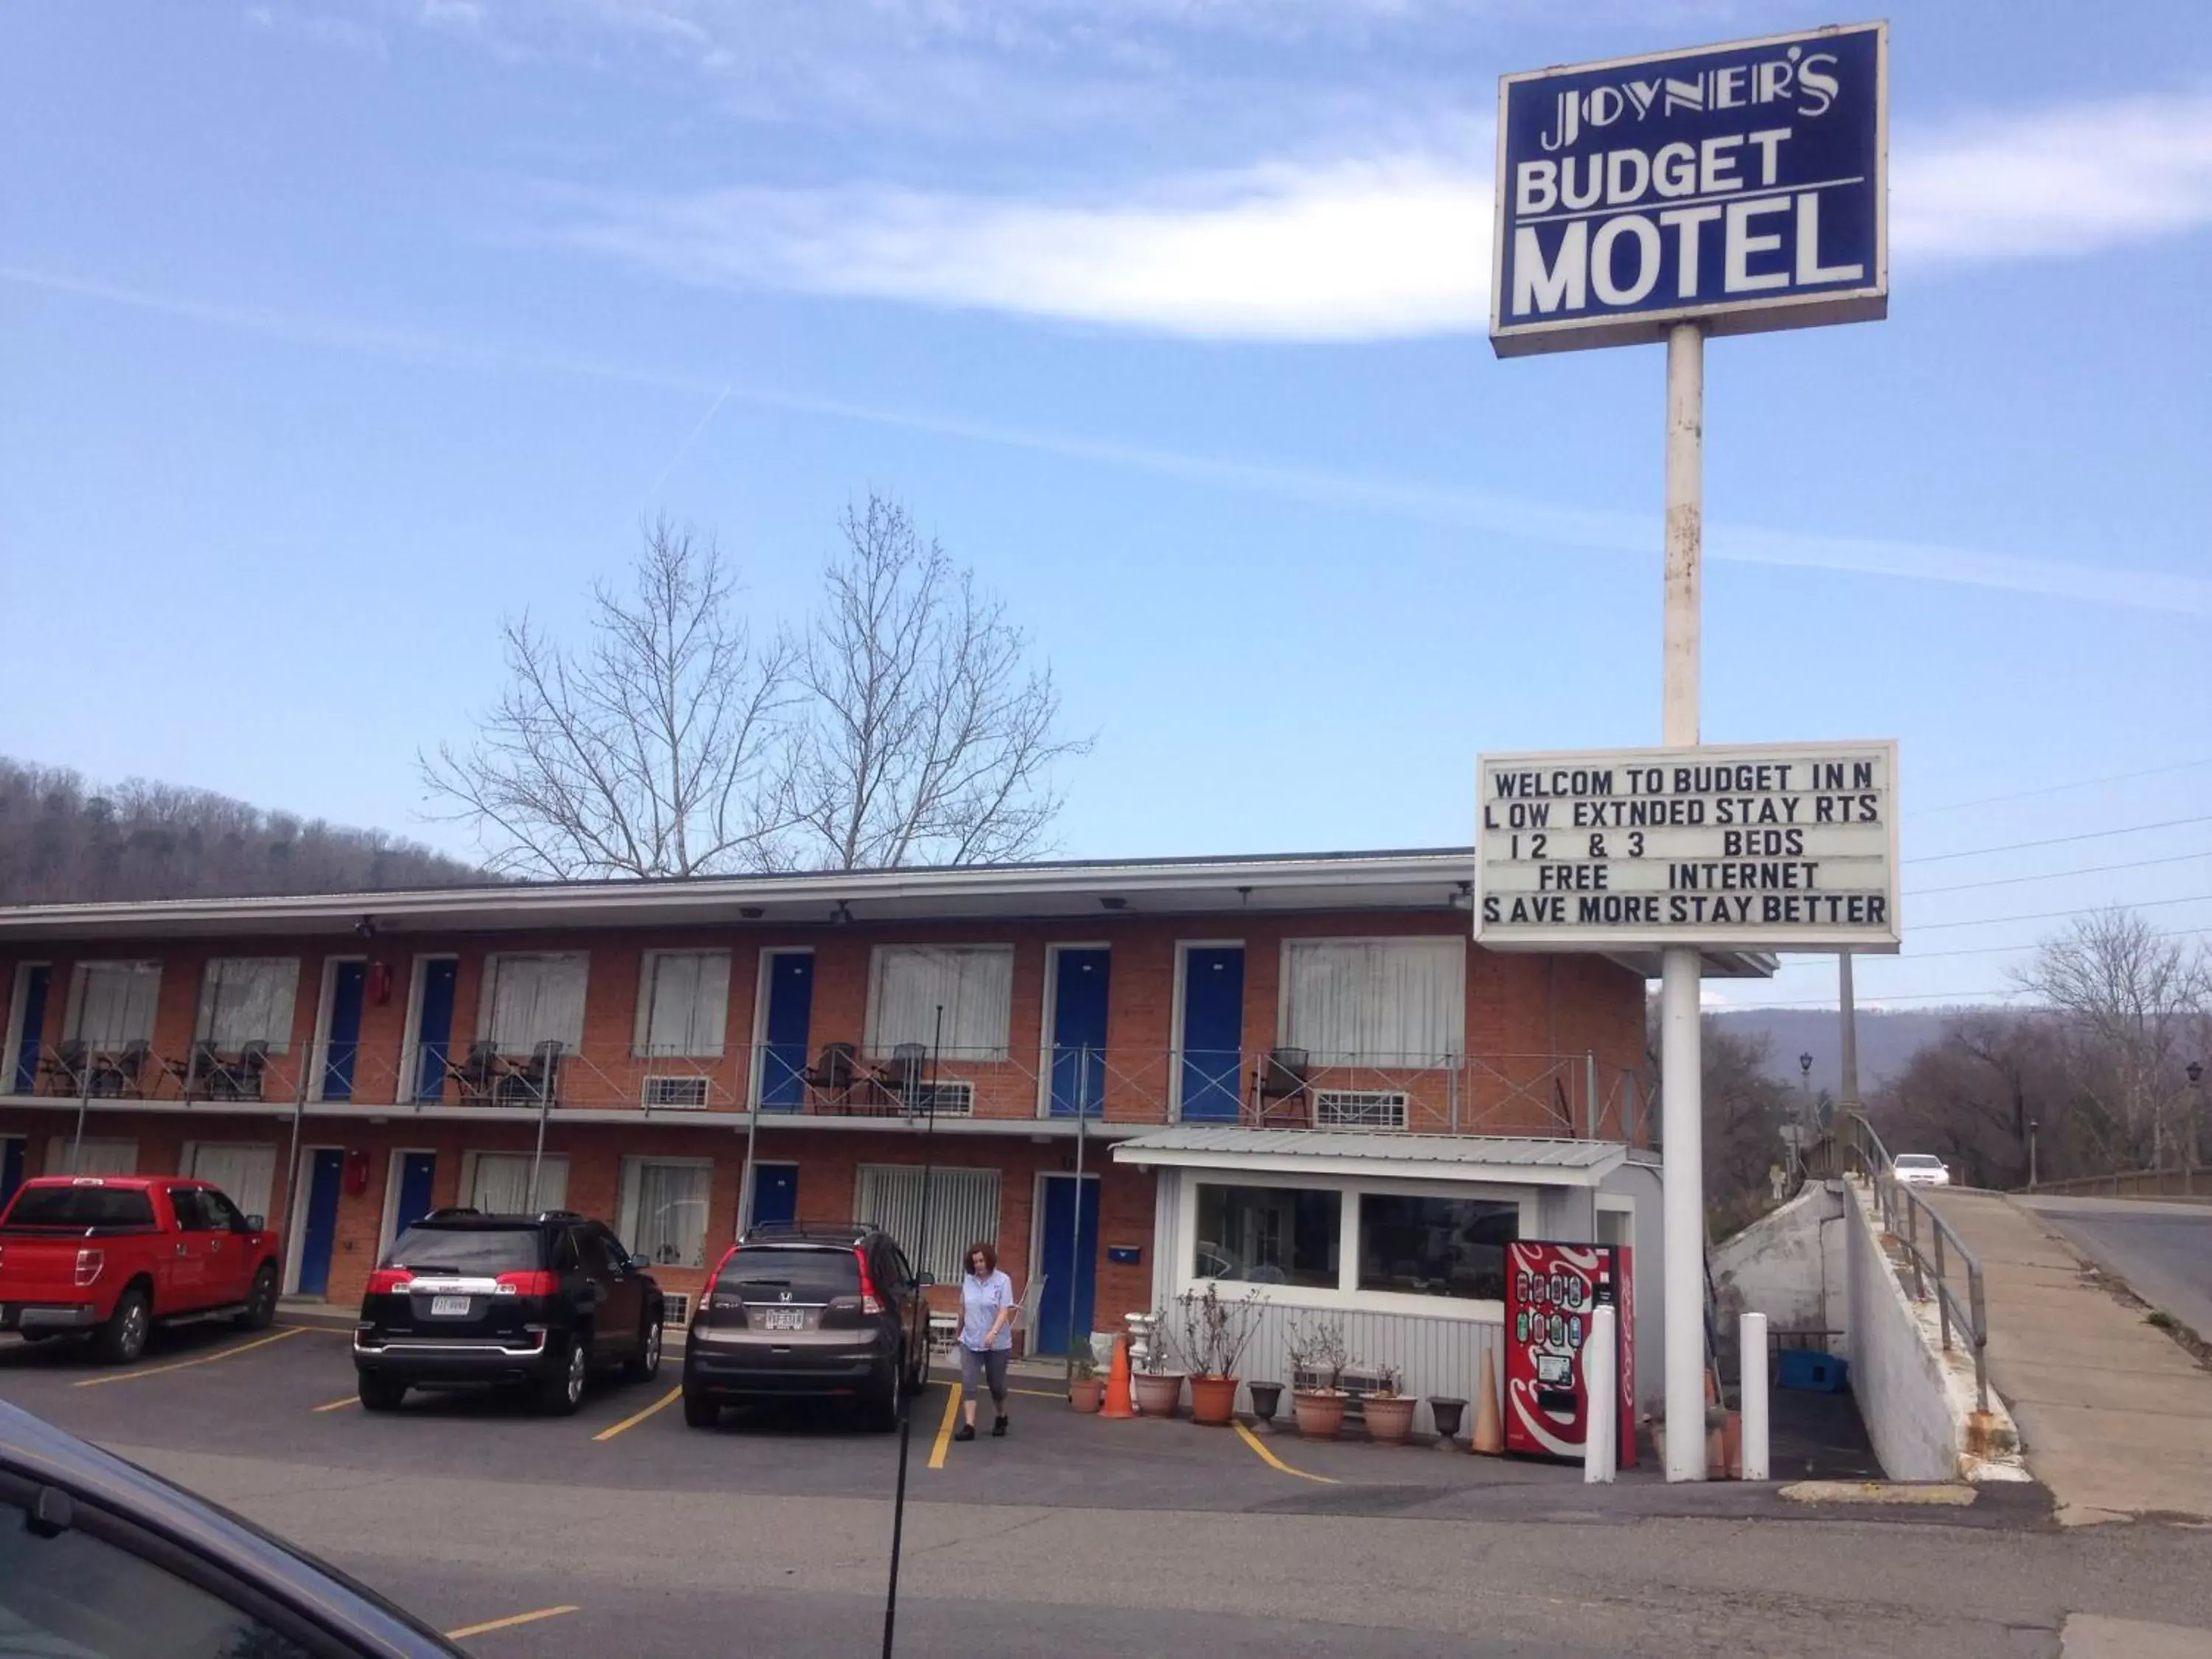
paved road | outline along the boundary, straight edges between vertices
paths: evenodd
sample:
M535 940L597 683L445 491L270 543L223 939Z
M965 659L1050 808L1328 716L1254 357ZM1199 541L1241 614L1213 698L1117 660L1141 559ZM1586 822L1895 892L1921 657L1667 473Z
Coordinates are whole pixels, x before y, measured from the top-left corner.
M2019 1199L2019 1202L2053 1224L2100 1267L2120 1277L2145 1303L2168 1312L2208 1340L2212 1340L2212 1205L2058 1196Z
M1941 1655L1946 1659L2045 1659L2072 1613L2212 1630L2212 1532L2172 1527L2059 1530L2036 1488L1987 1492L1968 1510L1809 1511L1744 1486L1669 1487L1647 1472L1595 1492L1571 1468L1401 1449L1268 1439L1278 1468L1237 1435L1176 1423L1108 1424L1024 1398L1012 1438L956 1447L933 1469L943 1389L925 1401L915 1441L900 1653L912 1659L969 1659L979 1651L1089 1656L1199 1652L1215 1659L1330 1653L1622 1659L1624 1656ZM134 1371L97 1371L63 1352L0 1347L0 1394L235 1507L349 1569L447 1629L492 1626L465 1639L477 1656L817 1656L877 1650L896 1442L824 1413L734 1419L714 1434L686 1430L672 1408L640 1418L666 1385L597 1390L576 1419L545 1420L484 1401L432 1401L386 1418L343 1404L351 1378L341 1339L309 1330L246 1340L231 1333L179 1334Z

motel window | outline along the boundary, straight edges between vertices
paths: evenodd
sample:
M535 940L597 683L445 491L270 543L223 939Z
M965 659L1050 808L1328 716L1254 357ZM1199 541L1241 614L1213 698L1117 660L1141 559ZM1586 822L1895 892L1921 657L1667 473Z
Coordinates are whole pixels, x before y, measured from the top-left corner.
M927 1248L925 1256L915 1255L921 1245L924 1171L919 1165L860 1165L856 1175L855 1218L883 1228L923 1273L939 1284L956 1285L963 1271L963 1254L977 1241L997 1243L1000 1226L1000 1183L998 1170L939 1167L929 1172ZM1017 1294L1027 1295L1026 1286L1017 1284Z
M731 961L729 951L650 951L644 956L634 1052L641 1056L719 1058L724 1051Z
M623 1159L619 1230L633 1251L659 1266L702 1267L712 1170L709 1161L631 1158Z
M1192 1275L1198 1278L1329 1289L1339 1288L1342 1196L1334 1190L1200 1183L1197 1187L1197 1223Z
M587 957L579 954L498 954L489 957L479 1020L479 1036L490 1041L501 1054L527 1055L542 1042L558 1041L572 1054L580 1048L587 974Z
M1518 1237L1520 1206L1517 1201L1365 1193L1359 1200L1359 1286L1361 1290L1481 1300L1504 1299L1506 1246Z
M71 1135L58 1135L50 1139L44 1173L50 1175L131 1175L137 1170L137 1143L133 1139L85 1139L77 1143Z
M161 967L158 962L92 961L77 964L72 974L67 1033L97 1052L117 1050L131 1042L152 1039Z
M282 1052L289 1046L300 964L298 957L216 958L209 961L203 974L195 1036L221 1053L235 1053L249 1042L264 1042L273 1052Z
M1291 940L1285 945L1282 1042L1308 1050L1316 1066L1430 1066L1443 1064L1464 1052L1466 945L1456 938L1370 940Z
M565 1155L548 1155L542 1160L533 1204L531 1191L532 1153L471 1153L464 1162L461 1204L489 1214L525 1214L565 1207L569 1164Z
M946 1061L1004 1061L1007 1057L1013 955L1009 946L884 946L874 951L866 1048L871 1055L889 1056L900 1044L916 1043L941 1053ZM939 1011L942 1010L941 1051L939 1048Z

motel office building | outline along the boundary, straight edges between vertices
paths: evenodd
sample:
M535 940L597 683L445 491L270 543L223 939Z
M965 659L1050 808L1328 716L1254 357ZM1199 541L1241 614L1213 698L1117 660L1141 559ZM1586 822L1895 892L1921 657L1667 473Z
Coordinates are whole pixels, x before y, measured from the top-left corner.
M1658 1353L1660 1214L1643 1031L1647 962L1601 956L1494 954L1471 943L1468 849L1321 856L1058 864L266 898L42 906L0 910L0 983L10 988L0 1109L0 1192L41 1172L181 1173L210 1178L285 1234L287 1291L350 1303L398 1229L434 1206L572 1208L606 1218L685 1306L741 1221L874 1219L916 1251L947 1307L966 1244L991 1238L1024 1297L1026 1340L1045 1354L1211 1279L1268 1304L1247 1376L1285 1375L1284 1322L1301 1311L1340 1314L1356 1357L1401 1369L1413 1390L1469 1395L1479 1349L1498 1340L1502 1244L1516 1236L1635 1243L1638 1346ZM918 1240L925 1158L932 1168L929 1237Z

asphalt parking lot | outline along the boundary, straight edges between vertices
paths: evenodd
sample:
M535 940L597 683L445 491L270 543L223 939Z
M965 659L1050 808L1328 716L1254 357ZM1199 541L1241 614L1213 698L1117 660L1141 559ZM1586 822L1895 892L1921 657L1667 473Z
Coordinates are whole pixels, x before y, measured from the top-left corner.
M164 1333L135 1367L103 1369L72 1345L0 1342L0 1395L247 1514L361 1577L486 1656L875 1650L899 1437L869 1430L835 1407L732 1412L712 1431L686 1428L679 1407L680 1352L652 1384L597 1383L575 1417L548 1418L489 1393L414 1395L397 1413L368 1415L356 1404L346 1328L285 1322L262 1334L216 1325ZM1277 1556L1309 1526L1407 1521L1437 1540L1458 1523L1522 1529L1629 1526L1654 1517L1806 1519L1768 1489L1668 1486L1647 1467L1600 1498L1572 1467L1457 1455L1431 1446L1306 1442L1291 1432L1199 1429L1186 1420L1113 1422L1072 1413L1047 1378L1018 1379L1010 1437L951 1443L958 1397L942 1379L914 1405L902 1653L1086 1651L1051 1602L1074 1591L1113 1606L1115 1653L1206 1645L1222 1656L1336 1650L1357 1607L1340 1594L1278 1619L1328 1567ZM1407 1610L1386 1599L1360 1618L1359 1650L1386 1655L1436 1652ZM1281 1575L1278 1589L1227 1616L1212 1560L1231 1521L1257 1552L1243 1570L1248 1587ZM962 1599L977 1575L1021 1574L1018 1595ZM2016 1524L2021 1517L1952 1511L1946 1525Z

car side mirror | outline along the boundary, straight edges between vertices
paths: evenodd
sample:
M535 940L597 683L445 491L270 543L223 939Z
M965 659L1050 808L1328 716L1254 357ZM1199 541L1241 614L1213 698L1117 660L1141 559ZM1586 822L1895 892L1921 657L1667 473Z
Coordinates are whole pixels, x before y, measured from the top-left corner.
M245 1216L245 1230L250 1232L259 1232L266 1230L266 1218L258 1213Z
M640 1254L632 1254L626 1260L625 1266L631 1272L646 1272L653 1265L647 1257Z

